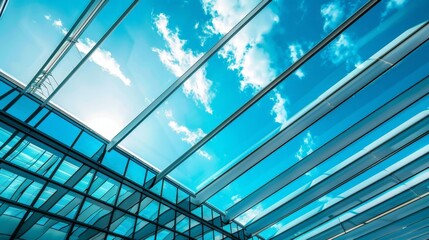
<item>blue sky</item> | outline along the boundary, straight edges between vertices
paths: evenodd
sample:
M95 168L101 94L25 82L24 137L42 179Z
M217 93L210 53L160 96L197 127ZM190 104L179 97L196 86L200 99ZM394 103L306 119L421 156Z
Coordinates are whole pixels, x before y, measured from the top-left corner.
M365 1L348 1L330 0L318 1L278 0L272 2L263 10L201 68L178 90L123 141L120 145L155 167L162 170L230 115L357 10ZM205 53L259 2L255 0L218 0L160 1L152 0L140 2L124 20L72 77L53 99L54 103L108 139L113 137ZM193 191L201 189L210 179L214 178L284 128L297 113L349 73L360 66L379 50L406 30L424 21L426 1L387 0L382 2L261 100L176 169L171 176ZM8 33L0 47L0 67L25 84L29 82L70 28L89 1L54 1L42 0L32 1L12 0L0 22L0 32ZM312 152L327 141L414 82L425 72L415 68L409 77L391 82L388 75L352 99L298 136L211 199L210 203L224 210L279 173ZM132 1L111 1L78 40L75 46L52 73L59 83L100 38L107 29ZM246 222L265 210L269 204L260 204L241 218ZM403 63L394 74L410 71L412 64ZM416 54L415 59L427 61L424 54ZM381 89L386 90L385 95L376 95ZM282 197L273 197L272 203L279 201ZM361 98L370 100L363 105ZM401 11L406 6L409 11ZM349 117L338 120L342 116Z

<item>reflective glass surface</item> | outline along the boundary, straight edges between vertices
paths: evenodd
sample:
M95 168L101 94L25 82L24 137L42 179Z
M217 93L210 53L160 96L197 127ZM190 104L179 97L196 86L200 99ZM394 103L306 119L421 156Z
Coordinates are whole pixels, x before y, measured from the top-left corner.
M188 1L150 0L88 0L30 1L8 1L0 16L0 32L5 33L0 50L0 239L196 239L200 240L241 239L406 239L414 237L426 239L429 204L429 56L429 33L428 2L424 0L301 1L297 0L210 0Z

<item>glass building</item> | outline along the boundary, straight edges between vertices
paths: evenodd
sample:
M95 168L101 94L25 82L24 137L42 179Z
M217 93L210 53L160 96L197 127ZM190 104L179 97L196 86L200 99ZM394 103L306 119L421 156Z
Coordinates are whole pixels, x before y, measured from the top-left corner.
M429 239L429 10L429 1L425 0L271 0L56 0L0 0L0 239L292 239Z

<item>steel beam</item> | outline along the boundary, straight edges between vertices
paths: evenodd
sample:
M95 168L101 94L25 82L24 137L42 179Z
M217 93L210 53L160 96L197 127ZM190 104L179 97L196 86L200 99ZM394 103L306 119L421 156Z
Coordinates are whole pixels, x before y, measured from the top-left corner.
M326 160L355 141L368 133L378 126L391 118L417 101L425 96L429 94L429 76L428 76L398 96L382 106L334 138L294 165L287 169L228 209L226 211L226 219L233 219L263 200L276 192L297 178Z
M411 29L402 34L378 52L371 57L371 59L382 59L380 60L368 60L362 64L368 66L365 68L357 68L321 95L315 100L289 120L288 125L280 132L244 158L220 176L215 179L196 194L195 203L203 203L212 196L275 151L342 103L386 71L426 41L429 37L429 24L425 23Z
M381 161L392 154L402 149L412 143L416 140L426 135L429 131L429 109L421 112L397 127L366 147L366 148L350 157L351 163L346 167L338 171L311 188L289 201L280 202L276 208L266 212L257 217L254 221L247 225L246 229L253 234L259 233L273 224L303 207L353 178L362 172Z
M143 121L156 109L172 94L189 78L202 66L206 63L211 56L212 56L219 50L234 36L269 3L272 1L270 0L263 0L250 12L239 22L225 35L206 53L196 62L180 77L171 85L159 96L152 102L135 118L115 136L107 146L107 150L109 151L119 144L122 140L126 137Z
M379 0L371 0L337 28L326 37L308 52L299 59L281 74L235 112L220 124L203 138L156 176L156 177L152 185L153 186L176 168L205 144L231 123L273 89L296 70L298 69L306 62L337 37L347 28L379 2Z

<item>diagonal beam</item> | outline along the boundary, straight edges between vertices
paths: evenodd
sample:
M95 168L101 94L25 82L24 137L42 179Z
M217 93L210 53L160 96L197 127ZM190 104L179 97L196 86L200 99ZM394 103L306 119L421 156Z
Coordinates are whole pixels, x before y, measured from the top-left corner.
M79 17L72 27L65 36L62 41L57 47L41 68L39 70L27 86L25 87L23 92L30 92L35 93L52 71L59 62L68 52L73 46L82 33L88 26L103 8L109 0L101 0L97 1L91 0L91 1Z
M299 68L306 62L337 37L345 30L379 2L379 0L370 0L370 1L344 22L314 47L271 82L251 99L209 133L182 155L156 176L152 186L158 182L167 175L210 140L253 105L257 102L273 89L286 78Z
M327 208L296 224L285 229L280 229L273 238L275 240L288 239L300 233L308 231L331 220L331 219L339 216L354 208L362 202L364 202L381 193L401 182L403 182L417 173L429 167L429 154L425 152L425 155L420 157L407 165L397 170L356 192L347 197L346 199L342 200ZM400 179L397 178L397 174L398 174L404 177Z
M385 159L385 158L411 144L415 141L428 134L429 130L429 109L421 112L389 132L359 152L349 158L354 160L351 164L347 166L320 182L314 187L308 189L298 196L286 202L279 203L277 207L264 213L245 227L250 233L254 234L258 233L271 226L278 221L300 209L348 181L375 164Z
M429 36L429 27L427 22L411 29L402 34L370 58L378 60L368 60L363 64L367 67L361 69L357 68L338 82L290 119L288 125L280 132L244 158L220 176L215 179L196 194L195 202L200 203L204 202L216 193L275 151L342 103L386 71L426 41Z
M206 53L196 62L180 77L171 85L158 97L151 103L135 118L116 135L107 146L107 151L109 151L115 147L126 137L143 121L156 109L172 94L190 77L204 64L208 61L208 59L212 56L230 40L234 36L268 4L272 0L263 0L251 11L239 22L225 35Z
M100 39L92 48L80 61L72 70L55 89L44 101L41 106L44 107L58 92L68 81L75 73L91 56L105 40L116 28L136 5L139 1L140 0L134 0L130 5L113 24Z
M394 116L428 94L429 90L429 76L428 76L398 96L371 113L366 117L355 124L313 152L291 167L287 169L265 184L231 207L226 212L226 219L233 219L246 211L255 205L276 192L297 178L326 160L355 141L368 133L378 126Z

